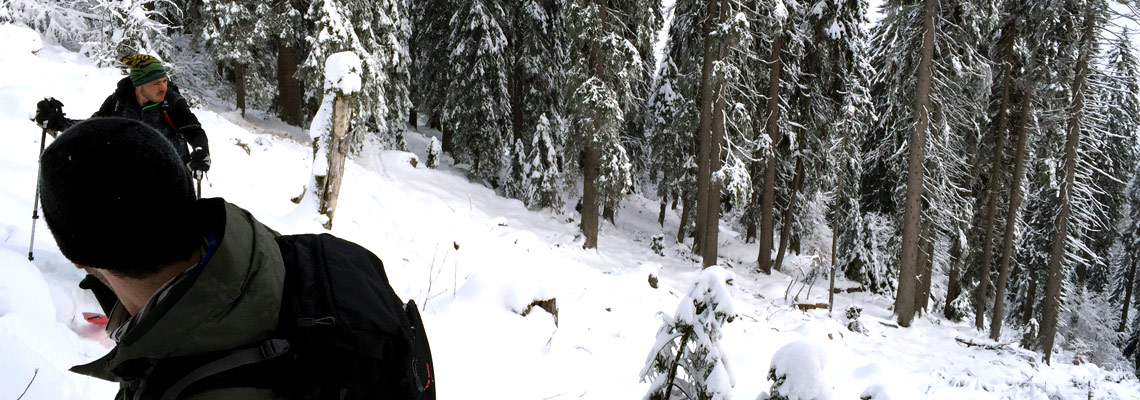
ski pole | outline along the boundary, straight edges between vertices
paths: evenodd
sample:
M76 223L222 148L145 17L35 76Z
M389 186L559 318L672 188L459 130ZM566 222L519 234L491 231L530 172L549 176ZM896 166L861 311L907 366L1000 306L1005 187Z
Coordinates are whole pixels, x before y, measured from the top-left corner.
M34 240L36 224L39 217L38 212L38 205L40 190L40 185L38 179L39 175L40 164L45 146L46 136L48 132L47 121L44 121L42 126L41 145L37 159L36 191L34 202L32 221L31 236L29 248L28 260L33 262L34 258L33 249L34 251Z
M205 173L201 171L193 171L193 177L197 182L196 195L198 199L201 199L201 189L202 181L204 177Z

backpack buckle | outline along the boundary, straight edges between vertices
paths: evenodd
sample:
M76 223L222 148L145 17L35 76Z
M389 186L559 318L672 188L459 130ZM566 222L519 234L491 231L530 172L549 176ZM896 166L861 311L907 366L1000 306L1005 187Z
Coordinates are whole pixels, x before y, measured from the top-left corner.
M277 338L275 339L271 339L261 343L259 347L262 355L265 360L276 358L289 352L290 348L290 343L285 339Z

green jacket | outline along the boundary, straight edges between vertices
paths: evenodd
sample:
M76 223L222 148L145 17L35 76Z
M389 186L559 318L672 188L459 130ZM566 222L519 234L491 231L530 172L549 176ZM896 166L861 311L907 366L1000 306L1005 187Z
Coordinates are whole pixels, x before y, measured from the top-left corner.
M115 399L130 400L140 399L143 390L163 389L171 383L149 379L156 367L177 369L180 363L195 356L223 352L256 345L268 339L276 329L285 272L279 248L274 239L276 233L259 222L248 212L221 199L204 199L199 201L201 218L207 229L216 235L218 244L214 253L202 267L185 279L171 286L165 297L139 318L107 355L89 364L72 367L73 372L120 383L120 390ZM247 388L225 388L187 395L183 399L281 399L266 389ZM115 304L107 330L112 332L126 319L121 304Z

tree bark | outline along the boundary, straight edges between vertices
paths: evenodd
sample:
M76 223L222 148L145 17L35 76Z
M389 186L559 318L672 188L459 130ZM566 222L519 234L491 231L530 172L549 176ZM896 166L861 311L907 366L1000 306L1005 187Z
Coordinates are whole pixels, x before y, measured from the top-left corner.
M1125 332L1129 322L1129 312L1132 301L1134 281L1136 273L1136 264L1135 260L1130 260L1128 270L1126 274L1125 293L1123 299L1122 314L1117 332Z
M707 221L710 202L718 201L717 196L711 192L712 160L712 117L715 100L714 96L715 92L712 72L716 53L712 42L718 16L719 0L707 0L706 5L708 11L703 26L703 56L700 83L699 115L697 136L698 140L697 153L698 174L697 179L696 234L693 249L694 253L703 256L705 252L704 240L706 236L705 229L708 225Z
M585 147L583 165L583 191L581 228L585 238L584 248L589 249L597 248L598 242L599 220L599 199L596 180L599 174L601 154L600 144L588 137ZM603 73L603 62L599 42L593 42L589 44L588 54L589 60L590 76L597 77ZM609 9L603 0L595 0L598 9L600 24L605 26Z
M1037 286L1037 280L1030 271L1025 271L1030 275L1025 301L1022 306L1022 324L1028 324L1030 320L1034 318L1034 303L1036 298Z
M684 243L686 230L691 211L692 200L689 195L682 194L682 211L677 236L677 243Z
M933 247L934 237L933 224L929 221L922 222L923 228L923 233L920 239L921 251L919 255L917 277L919 284L915 299L915 310L922 316L929 304L932 280L933 266Z
M903 327L909 327L914 316L914 300L917 283L915 279L918 259L921 211L921 200L923 189L923 166L925 157L926 133L929 126L930 98L934 44L934 19L937 8L937 0L924 0L923 21L923 41L917 73L917 82L914 113L915 129L911 132L908 160L908 172L903 221L899 280L895 306L895 311L898 317L898 324Z
M1021 181L1025 171L1027 139L1029 134L1028 127L1032 114L1035 85L1030 83L1022 100L1022 108L1018 123L1018 134L1014 167L1010 189L1009 208L1007 213L1003 235L1002 248L999 264L999 275L995 294L993 316L991 320L990 337L997 342L1000 338L1005 310L1005 298L1008 282L1013 249L1013 236L1017 223L1017 213L1020 209L1023 198L1021 186Z
M236 106L240 111L242 117L244 118L246 114L246 88L244 75L245 65L239 62L235 62L233 65L234 73L234 82L236 102Z
M797 193L801 190L804 177L804 169L802 165L802 159L797 156L795 166L795 175L791 183L789 200L783 216L783 222L781 228L780 244L778 248L777 254L773 265L776 270L781 270L785 254L791 240L791 223L794 216L794 211Z
M778 122L780 115L779 101L781 92L780 81L783 69L783 54L782 49L785 39L782 33L777 35L773 43L769 74L769 81L766 124L765 129L772 147L769 152L764 172L764 178L761 196L761 215L758 257L758 268L766 274L771 274L772 266L772 249L773 245L775 182L776 176L777 154L775 147L779 142L781 135L779 131Z
M321 190L319 213L327 216L328 220L323 224L326 229L331 229L336 208L344 171L345 160L349 145L347 135L351 119L353 96L337 96L333 103L332 133L328 138L328 150L327 155L328 169Z
M1004 64L1002 96L998 112L997 125L994 135L994 142L989 171L990 176L987 188L987 202L984 210L982 256L980 263L979 283L975 290L974 298L975 312L975 328L981 332L985 327L985 310L988 303L988 292L990 284L991 261L993 254L993 229L995 224L998 193L998 184L1000 180L1002 168L1002 160L1009 123L1007 112L1010 102L1012 74L1013 41L1016 34L1015 27L1011 29L1003 39L1002 49L1008 58ZM992 318L999 319L996 313Z
M300 60L296 49L286 38L278 38L278 103L280 118L289 125L300 126L304 120L302 113L302 96L301 83L295 76Z
M954 237L950 252L950 262L948 276L948 289L943 313L946 318L951 319L955 317L952 305L953 301L957 299L961 292L961 288L958 267L961 261L962 243L959 237Z
M1096 29L1096 20L1092 9L1088 9L1086 13L1080 45L1080 54L1077 64L1072 93L1063 171L1063 179L1059 195L1060 209L1055 220L1055 231L1052 242L1048 266L1047 279L1043 310L1040 341L1047 365L1051 365L1052 348L1054 344L1059 307L1061 282L1063 278L1061 272L1065 256L1065 243L1067 238L1075 171L1077 161L1077 149L1080 137L1080 122L1083 117L1084 99L1087 88L1085 80L1088 74L1088 63Z
M718 264L719 224L721 204L721 179L714 178L713 174L722 168L722 149L725 138L725 119L723 111L725 104L725 99L723 91L723 83L719 78L713 82L711 118L712 122L709 133L709 190L706 204L704 237L702 241L702 266L707 267ZM716 15L716 27L727 18L727 4L722 4L722 0L709 0L709 9L710 15ZM714 40L710 34L707 40L715 45L705 45L712 48L717 63L723 58L723 40Z
M663 228L668 202L668 198L662 197L660 204L660 209L658 219L659 225Z

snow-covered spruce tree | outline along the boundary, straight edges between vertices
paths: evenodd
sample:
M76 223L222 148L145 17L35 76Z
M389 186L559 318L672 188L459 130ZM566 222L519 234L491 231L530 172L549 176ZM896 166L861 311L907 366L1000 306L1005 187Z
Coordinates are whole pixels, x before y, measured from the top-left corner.
M1140 126L1140 104L1137 97L1140 93L1140 68L1130 40L1130 33L1126 28L1108 50L1105 72L1101 76L1098 89L1104 111L1103 125L1106 135L1103 139L1101 151L1095 158L1095 167L1100 173L1094 175L1094 185L1101 190L1095 197L1102 210L1101 216L1105 224L1105 228L1091 232L1089 246L1093 253L1105 255L1113 254L1112 248L1118 243L1119 233L1118 225L1126 217L1124 213L1128 201L1126 185L1137 162L1137 130ZM1089 273L1089 288L1098 291L1110 290L1112 283L1121 281L1112 278L1120 270L1119 265L1109 262L1114 258L1105 256Z
M1121 241L1124 245L1124 249L1122 258L1123 270L1127 271L1119 281L1121 285L1119 299L1122 304L1122 311L1120 319L1121 324L1117 331L1123 333L1130 329L1127 339L1121 344L1124 355L1131 363L1134 373L1140 374L1140 323L1140 319L1130 315L1131 306L1135 303L1136 291L1136 275L1137 265L1140 261L1140 231L1135 229L1136 221L1140 221L1140 169L1136 166L1127 187L1129 216L1127 224L1122 224Z
M1072 11L1077 17L1080 37L1072 42L1076 60L1065 119L1065 146L1062 159L1058 166L1060 170L1059 189L1059 210L1056 216L1056 223L1049 249L1049 258L1042 311L1040 341L1046 363L1050 363L1063 300L1062 283L1069 274L1065 273L1070 265L1078 266L1076 273L1076 286L1083 286L1083 277L1079 267L1099 256L1090 252L1084 243L1082 234L1097 225L1094 207L1091 164L1080 156L1081 152L1097 148L1098 131L1097 119L1098 109L1087 105L1095 105L1088 79L1096 74L1091 71L1096 65L1093 58L1097 55L1097 38L1104 21L1108 6L1104 1L1092 1L1075 7Z
M12 23L23 24L42 34L46 38L54 41L71 50L78 50L83 43L92 42L102 39L95 36L92 28L97 21L91 18L89 12L91 5L89 0L9 0L0 4L0 23Z
M535 176L558 177L563 169L559 155L566 138L566 125L562 83L566 80L565 67L568 55L566 32L562 11L559 4L552 0L526 0L509 5L511 26L509 39L511 43L509 56L512 67L510 78L510 91L513 137L527 145L539 144L547 147L543 149L525 148L529 171L524 175ZM560 189L553 180L547 179L537 182L528 178L517 185L524 189L519 193L506 192L508 196L518 198L531 206L561 206L550 201L560 200L560 196L552 196L552 190ZM543 162L535 163L536 157L544 157L541 153L554 156ZM535 202L540 191L545 193L541 204ZM512 170L509 175L519 175Z
M504 158L508 153L512 128L508 78L510 70L506 52L507 40L504 10L497 1L475 0L461 3L450 24L452 28L446 47L451 50L449 61L451 68L448 74L448 87L443 109L445 128L451 131L452 144L451 153L457 162L470 164L469 177L497 182L504 171Z
M825 48L830 51L828 59L832 61L828 74L834 85L830 98L839 98L834 103L834 120L826 127L832 132L826 154L828 165L836 166L830 189L831 203L828 219L833 231L835 270L843 272L848 278L861 283L868 289L873 289L872 284L863 278L872 279L875 274L865 274L868 267L874 263L872 249L868 247L868 234L859 202L860 180L863 169L862 154L859 147L861 137L867 133L875 118L869 92L871 68L867 56L867 33L862 26L866 19L867 5L863 0L831 1L823 12L828 16L820 19L832 19L834 28L827 31L833 35Z
M657 87L651 101L647 125L653 161L650 166L650 176L656 178L655 173L661 173L661 179L666 179L665 173L677 174L676 186L669 195L682 204L681 220L677 235L677 242L683 242L685 236L691 232L690 227L695 213L696 191L696 165L698 110L696 101L699 97L701 64L703 59L701 28L706 9L701 2L694 0L678 0L672 6L673 21L670 26ZM660 95L667 80L671 91L676 97L675 110L661 108L665 99ZM674 136L661 136L663 126L656 117L666 118ZM670 167L679 166L680 170L665 170L666 164Z
M695 127L693 115L696 110L694 104L680 92L679 81L683 79L673 61L672 56L668 55L662 62L659 79L649 104L649 116L647 122L647 136L650 148L649 179L656 184L657 194L663 201L672 198L676 201L678 197L689 196L681 199L682 209L680 228L682 232L686 229L691 211L692 195L695 195L695 171L690 171L686 166L690 164L695 165L694 137ZM683 242L684 234L680 232L677 236L678 242Z
M719 224L722 207L722 193L726 191L732 203L738 207L750 202L751 182L744 159L751 148L752 125L746 102L753 97L744 78L748 50L752 47L752 38L746 3L736 0L709 0L706 5L709 18L705 19L701 76L701 92L698 104L697 191L696 215L698 240L694 243L704 266L717 264Z
M640 66L630 78L632 94L622 106L627 116L621 135L623 145L631 162L631 176L635 189L643 186L649 161L647 126L648 101L651 96L656 62L654 48L664 21L661 0L615 0L613 6L615 11L625 16L626 29L620 33L637 49ZM621 199L606 199L610 205L604 209L603 217L612 221Z
M430 127L442 130L442 107L447 92L450 51L447 46L451 29L449 24L455 12L455 7L458 3L447 0L410 0L410 8L413 28L410 40L410 52L412 76L411 97L416 108L424 113ZM451 152L450 137L445 133L442 150Z
M596 248L599 225L599 212L607 199L621 199L629 187L617 184L627 180L622 176L629 176L629 161L622 162L625 151L620 140L620 134L626 115L622 107L633 94L630 79L640 67L640 56L633 45L618 33L625 27L621 18L603 2L592 0L574 0L567 3L567 26L571 48L579 51L570 55L572 61L568 76L570 94L567 101L569 118L572 126L565 153L572 159L566 160L566 165L582 165L581 176L583 181L581 229L585 238L584 248ZM619 192L601 192L603 180L609 183L606 187ZM602 166L603 152L610 154L605 157L612 165ZM577 179L579 174L566 173L568 179ZM602 171L608 171L616 175L601 177Z
M644 398L648 400L668 400L680 397L699 400L731 399L731 389L736 383L726 354L720 343L723 336L723 325L733 321L735 314L732 304L730 289L734 285L735 274L719 266L712 266L702 270L697 276L693 286L682 300L673 316L662 315L664 322L640 374L642 381L650 381L650 389Z
M555 137L558 137L558 132L544 113L539 118L527 158L529 174L527 178L531 190L528 203L538 207L551 207L556 208L562 206L563 163L563 157L561 149L561 141L556 141Z
M406 63L406 38L400 31L407 28L401 25L402 16L398 14L403 8L394 4L400 0L345 1L337 0L318 0L311 3L306 14L306 20L313 21L313 29L309 35L309 53L298 72L307 89L306 96L311 105L318 99L319 66L329 54L340 51L352 51L359 55L363 63L362 77L365 83L361 92L357 95L353 117L351 142L356 150L369 132L378 134L380 145L387 147L399 147L403 136L392 132L390 120L397 119L401 125L403 118L392 118L394 111L406 116L407 97L406 89L400 89L401 85L406 85L407 73L396 73L402 63Z
M256 61L253 55L255 49L264 39L249 33L248 28L255 25L261 16L257 15L257 7L255 3L247 0L203 0L199 10L201 18L201 29L200 37L204 40L208 51L215 61L228 65L233 71L236 108L244 115L246 110L246 85L245 72L248 66Z
M264 40L267 48L265 57L259 57L261 62L266 64L263 69L270 72L262 73L266 77L275 76L277 81L262 85L250 85L249 92L254 99L268 98L283 122L299 126L308 118L308 114L303 113L303 88L297 72L302 60L301 48L308 47L303 9L298 9L293 1L278 1L273 3L265 2L257 4L256 14L258 18L254 27L254 35Z
M900 325L908 326L928 295L922 288L928 287L930 273L919 273L921 253L939 236L954 234L968 223L962 217L971 215L970 203L962 195L969 179L966 170L968 138L977 138L984 123L986 99L983 94L988 92L989 63L977 51L985 9L968 2L889 1L883 6L886 16L873 35L872 47L876 52L872 58L877 73L871 96L881 114L880 123L864 143L871 163L864 173L865 191L870 209L892 215L902 214L899 253L899 281L895 309ZM908 149L906 162L898 149ZM939 229L923 230L925 224Z
M83 52L95 60L99 66L113 65L119 58L134 54L150 54L164 60L169 59L173 51L173 47L169 32L180 27L173 25L169 16L183 12L173 2L158 0L108 0L94 2L93 12L98 16L96 24L101 36L94 40L83 44ZM176 66L168 65L168 73L174 74Z

